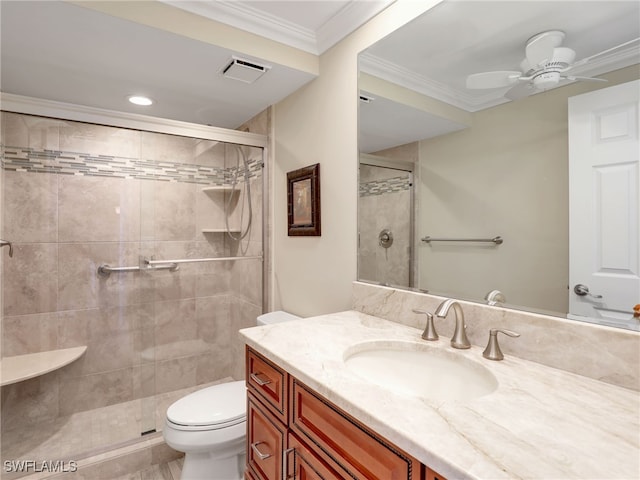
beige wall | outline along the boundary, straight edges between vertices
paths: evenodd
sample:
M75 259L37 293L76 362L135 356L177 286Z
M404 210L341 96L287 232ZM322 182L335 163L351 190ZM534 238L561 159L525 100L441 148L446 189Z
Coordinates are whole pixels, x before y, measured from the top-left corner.
M274 181L272 187L274 201L273 220L274 258L274 291L273 306L304 316L308 316L349 309L351 304L351 283L357 276L357 170L358 156L357 135L358 81L357 56L359 52L405 23L437 4L436 0L418 2L396 2L355 32L320 57L320 77L277 104L274 109L275 153ZM322 237L287 237L286 172L319 162L321 166Z
M489 290L498 289L505 293L508 303L566 313L568 306L568 165L567 98L604 85L584 82L564 87L475 113L472 128L420 142L420 236L476 238L502 235L505 243L497 247L466 244L445 244L419 245L420 271L420 288L461 298L481 299ZM608 74L606 87L637 78L639 69L635 66Z

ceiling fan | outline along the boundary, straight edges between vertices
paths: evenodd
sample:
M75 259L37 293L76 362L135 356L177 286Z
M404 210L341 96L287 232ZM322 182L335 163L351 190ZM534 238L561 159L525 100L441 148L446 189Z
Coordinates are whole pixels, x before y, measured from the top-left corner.
M530 38L526 43L525 56L520 65L520 71L495 71L472 74L467 77L466 86L470 89L486 89L512 86L505 94L505 97L514 100L558 86L561 81L590 81L607 82L603 79L571 75L570 71L574 68L585 64L594 57L605 52L574 62L576 54L574 50L560 46L565 37L565 33L557 30L553 30L540 33Z

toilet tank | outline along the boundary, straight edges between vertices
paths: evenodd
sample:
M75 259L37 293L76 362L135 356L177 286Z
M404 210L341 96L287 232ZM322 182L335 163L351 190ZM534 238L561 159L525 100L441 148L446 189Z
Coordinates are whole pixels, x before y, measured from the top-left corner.
M301 317L295 315L284 311L274 311L257 316L257 325L259 326L277 323L300 319Z

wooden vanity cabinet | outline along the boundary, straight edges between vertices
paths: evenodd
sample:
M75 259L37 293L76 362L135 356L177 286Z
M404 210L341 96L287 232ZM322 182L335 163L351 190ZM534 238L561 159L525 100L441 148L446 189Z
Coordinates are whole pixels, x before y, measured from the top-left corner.
M394 445L377 434L273 363L247 347L247 386L248 390L247 437L247 470L244 477L249 480L446 480Z

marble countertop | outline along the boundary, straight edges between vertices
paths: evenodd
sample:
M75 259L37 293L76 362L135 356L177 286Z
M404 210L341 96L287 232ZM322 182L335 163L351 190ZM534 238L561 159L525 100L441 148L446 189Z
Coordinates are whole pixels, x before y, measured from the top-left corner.
M494 392L473 400L461 402L438 402L405 394L396 393L364 380L344 367L344 352L355 344L366 341L398 341L423 342L420 330L354 311L348 311L308 319L240 330L245 342L335 404L433 469L450 480L459 479L640 479L640 393L510 356L501 361L490 361L482 358L482 349L474 346L467 350L456 350L450 347L448 338L429 343L429 347L442 348L485 366L498 379L499 385ZM420 376L420 367L415 365L415 374Z

